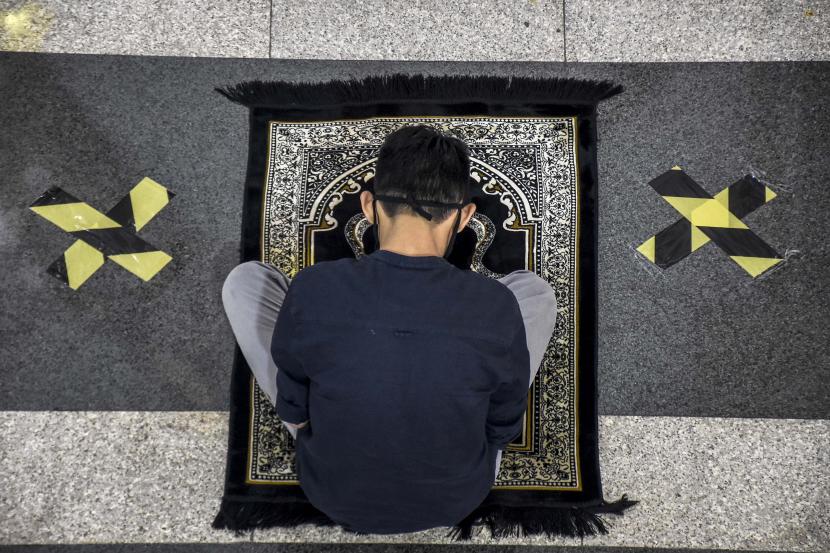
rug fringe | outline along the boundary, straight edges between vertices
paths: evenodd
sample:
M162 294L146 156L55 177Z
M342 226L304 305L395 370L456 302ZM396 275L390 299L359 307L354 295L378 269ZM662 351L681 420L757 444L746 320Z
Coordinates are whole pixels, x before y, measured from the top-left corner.
M627 499L627 495L623 494L620 500L610 503L603 501L597 505L589 506L553 507L546 508L534 507L510 507L498 505L478 508L454 526L446 535L456 541L469 541L472 537L472 529L474 525L487 525L493 538L526 536L544 534L548 537L555 535L571 537L581 537L608 533L605 521L596 513L612 513L622 515L624 511L640 502Z
M215 529L225 529L233 531L236 536L241 536L247 531L257 529L279 527L290 527L309 523L324 526L337 525L331 519L307 502L293 502L279 503L264 501L240 501L223 497L220 508L211 525Z
M527 536L540 534L579 537L608 533L605 521L596 513L612 513L622 515L624 511L640 502L627 499L624 493L618 501L610 503L603 501L597 505L546 508L534 507L509 507L500 505L480 507L450 529L447 536L458 542L471 540L473 526L484 525L488 527L493 538ZM292 527L302 524L313 524L319 526L338 526L344 531L358 535L371 535L351 530L336 523L309 503L300 502L277 503L265 501L237 500L223 497L219 511L211 525L215 529L225 529L233 531L236 536L242 536L245 532L261 528Z
M250 107L270 105L333 105L419 99L441 101L473 100L521 102L556 102L586 104L594 104L624 91L623 86L608 80L596 80L561 77L544 78L483 75L451 75L429 76L418 74L393 73L386 75L372 75L360 78L314 82L302 81L296 82L251 80L213 89L232 101Z

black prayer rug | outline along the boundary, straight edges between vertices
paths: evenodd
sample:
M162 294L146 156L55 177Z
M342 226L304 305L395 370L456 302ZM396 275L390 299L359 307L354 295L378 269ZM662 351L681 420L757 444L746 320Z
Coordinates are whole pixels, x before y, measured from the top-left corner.
M240 262L256 259L274 264L290 276L318 261L366 255L376 249L370 225L359 207L359 192L371 188L377 152L386 135L403 125L426 123L463 139L469 146L477 209L467 227L457 235L449 262L496 279L516 269L530 269L550 282L556 291L559 309L555 330L534 383L530 388L523 430L503 454L500 472L489 495L477 509L449 530L454 540L469 540L474 526L487 525L494 537L537 534L579 536L609 533L599 513L619 514L638 502L623 498L609 504L602 497L597 428L597 214L596 103L621 92L623 87L608 81L477 76L436 76L395 74L340 81L304 83L250 81L215 89L229 99L249 108L249 151L244 193ZM320 525L336 524L308 502L296 477L293 443L236 345L231 382L231 400L225 490L213 527L237 531L309 523Z

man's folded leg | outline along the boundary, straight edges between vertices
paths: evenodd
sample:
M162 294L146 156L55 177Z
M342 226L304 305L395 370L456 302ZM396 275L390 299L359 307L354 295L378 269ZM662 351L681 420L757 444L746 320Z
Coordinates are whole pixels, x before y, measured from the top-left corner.
M259 386L268 397L274 406L277 398L276 376L278 369L271 355L270 346L279 313L291 279L275 266L264 262L254 260L242 263L233 268L225 279L222 290L222 299L226 314L238 344ZM296 429L284 422L292 437L296 439Z
M524 323L531 367L528 387L532 386L554 331L557 311L557 304L554 288L545 280L532 271L523 269L514 271L498 279L510 289L517 298ZM502 450L497 450L495 474L497 478L502 456Z

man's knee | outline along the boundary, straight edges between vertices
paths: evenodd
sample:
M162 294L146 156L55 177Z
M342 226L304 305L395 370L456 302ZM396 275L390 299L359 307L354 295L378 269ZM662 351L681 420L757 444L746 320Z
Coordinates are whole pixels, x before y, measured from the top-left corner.
M512 272L511 275L516 274L525 281L527 296L533 297L549 304L556 302L555 291L549 282L534 272L529 270L524 269Z
M545 301L547 305L555 311L557 302L556 297L555 288L547 281L542 278L537 276L539 281L541 301Z
M539 300L544 305L545 311L549 314L549 318L551 324L555 323L558 308L555 289L552 285L540 277L539 278L540 283Z
M258 261L247 261L237 265L229 272L224 281L222 289L222 298L223 302L226 306L235 298L235 293L247 284L251 283L254 277L254 273L262 269Z
M558 308L555 289L549 282L535 273L531 272L527 277L529 280L529 296L533 298L533 303L541 307L541 312L548 314L548 321L552 324L554 323Z

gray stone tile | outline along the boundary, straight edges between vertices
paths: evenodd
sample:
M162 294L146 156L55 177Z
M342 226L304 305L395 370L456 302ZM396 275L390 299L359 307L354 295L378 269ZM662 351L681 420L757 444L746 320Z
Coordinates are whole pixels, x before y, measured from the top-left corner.
M124 482L119 479L126 467L119 452L127 442L106 434L116 421L102 412L75 413L23 412L3 412L0 418L0 510L0 543L62 542L73 539L81 541L85 538L108 533L121 526L125 495Z
M190 0L132 0L128 2L104 2L65 0L43 0L36 2L17 0L0 0L0 50L137 55L237 57L268 57L269 31L269 0L243 0L232 2L213 0L198 2Z
M0 544L165 543L217 543L250 541L250 536L234 537L232 533L210 529L222 491L228 416L221 412L82 412L0 411ZM605 499L616 500L624 493L641 502L622 516L604 516L613 528L607 536L585 537L584 546L702 548L739 550L826 551L830 538L826 509L830 501L829 421L824 420L606 416L600 418L600 461ZM296 528L261 530L253 534L253 542L305 543L450 544L446 527L408 534L357 536L304 524ZM567 538L521 537L492 540L484 530L470 544L579 546L579 540Z
M747 0L740 2L714 2L703 0L628 2L624 0L565 0L565 40L566 62L620 61L625 62L739 61L830 60L830 4L827 0L786 2L775 0Z
M250 540L250 535L235 538L231 532L218 532L210 527L218 508L224 482L225 460L227 452L227 414L222 412L184 411L180 412L122 412L114 426L119 429L124 442L124 463L130 468L124 476L125 490L124 526L119 531L117 541L122 543L163 542L217 542Z
M826 60L830 54L830 39L827 0L814 3L746 2L740 5L693 0L678 4L665 1L644 5L617 0L556 2L549 0L513 2L494 0L457 4L428 0L412 2L373 0L337 3L296 0L274 0L274 19L270 22L268 0L198 3L189 1L100 3L53 0L0 0L0 50L181 56L268 57L270 29L273 57L380 60L553 61L715 61Z
M272 58L310 58L368 60L464 60L561 61L563 57L562 2L551 0L534 0L517 2L501 0L446 2L438 0L358 0L346 2L309 2L301 0L274 0L272 14Z
M210 412L2 411L0 415L0 532L0 544L66 543L117 543L165 541L202 541L219 542L248 541L249 537L236 538L231 532L217 532L209 527L218 506L223 484L227 434L227 413Z
M605 499L617 499L624 493L641 502L622 516L612 518L613 528L609 536L586 537L584 545L644 546L660 548L705 548L715 550L764 550L818 552L830 549L830 525L826 515L830 494L830 420L681 417L600 416L600 461Z

